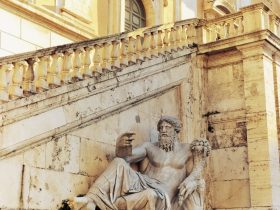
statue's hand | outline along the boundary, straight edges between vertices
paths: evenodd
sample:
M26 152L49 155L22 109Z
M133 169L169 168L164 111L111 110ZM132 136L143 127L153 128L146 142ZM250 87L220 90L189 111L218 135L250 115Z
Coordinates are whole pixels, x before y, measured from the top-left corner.
M198 184L196 180L189 180L187 179L183 182L182 182L178 188L179 190L179 205L181 206L185 199L197 189Z
M116 146L119 147L121 147L132 146L132 142L134 139L134 137L135 133L133 132L126 132L124 133L118 137L116 142L117 142Z
M116 145L116 156L119 157L124 158L124 157L132 155L132 142L134 139L135 132L126 132L117 138Z

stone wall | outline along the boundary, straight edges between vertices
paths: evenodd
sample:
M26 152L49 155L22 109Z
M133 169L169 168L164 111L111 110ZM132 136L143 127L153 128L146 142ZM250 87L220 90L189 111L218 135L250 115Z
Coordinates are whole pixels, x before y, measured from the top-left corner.
M194 49L185 49L177 52L173 51L172 56L165 55L130 66L115 74L107 73L97 80L93 78L71 84L44 92L18 101L10 102L3 113L1 139L1 152L0 170L6 173L1 173L0 178L3 189L10 189L9 193L0 190L0 209L20 208L27 209L57 209L62 199L69 198L75 195L86 193L90 185L114 157L115 140L122 132L129 131L137 132L134 146L144 141L157 141L157 135L156 124L161 115L166 114L176 116L181 119L186 127L181 135L182 141L189 142L196 136L202 135L200 126L205 127L200 118L201 113L195 111L194 105L202 111L201 105L202 91L197 88L200 82L194 83L199 80L201 75L200 70L195 71L197 67L197 60ZM200 122L195 126L191 121ZM188 129L193 132L187 133Z
M250 207L249 171L247 149L247 134L245 114L244 85L244 75L241 58L241 54L235 51L231 51L220 55L220 54L209 56L207 68L208 70L208 89L214 90L207 94L208 124L208 137L212 146L212 154L210 160L210 170L211 182L210 186L211 196L211 207L216 209L241 208Z
M61 35L54 31L47 28L34 23L27 19L21 17L14 13L8 11L2 8L0 10L0 56L6 56L14 54L21 53L29 51L34 51L40 49L64 44L73 42L72 40Z

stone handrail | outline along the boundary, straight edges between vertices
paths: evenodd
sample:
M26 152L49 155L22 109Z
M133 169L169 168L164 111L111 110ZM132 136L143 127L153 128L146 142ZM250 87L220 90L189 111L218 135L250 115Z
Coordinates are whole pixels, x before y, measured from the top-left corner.
M39 93L44 91L91 77L97 77L109 71L118 71L125 67L163 54L190 46L196 43L196 31L195 26L200 22L196 19L181 21L171 24L161 25L149 28L143 28L130 33L123 33L81 42L77 43L64 45L16 55L4 57L0 59L0 103L4 103L9 101Z
M269 10L269 8L262 3L252 5L242 8L239 12L224 16L223 17L208 21L203 26L203 43L207 43L229 38L240 35L257 31L268 29L280 38L280 18L278 17Z

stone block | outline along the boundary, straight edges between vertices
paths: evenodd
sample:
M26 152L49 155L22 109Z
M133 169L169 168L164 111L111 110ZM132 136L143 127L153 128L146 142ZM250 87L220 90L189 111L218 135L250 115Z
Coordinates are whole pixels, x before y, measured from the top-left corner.
M239 122L233 121L226 122L220 121L222 122L217 122L209 125L211 126L213 130L212 132L208 131L207 138L209 139L212 149L219 149L224 148L235 147L246 146L247 144L247 133L246 122L242 121L237 121Z
M13 36L3 32L1 32L1 48L4 50L6 50L13 53L21 53L29 51L33 51L36 50L36 46L30 43Z
M20 17L13 14L1 8L0 11L0 18L1 16L0 23L0 31L3 31L10 34L11 35L18 37L20 37Z
M279 153L277 149L275 149L275 145L274 143L275 139L270 139L265 138L263 139L256 139L256 140L249 143L248 144L248 157L249 157L248 161L251 162L267 161L271 161L277 163L279 162Z
M50 47L50 32L48 29L44 28L41 26L31 22L23 19L21 25L21 38L33 44L46 48L46 47Z
M222 208L220 209L226 208L224 209L231 208L229 209L236 208L243 208L250 207L250 196L249 181L245 179L245 180L240 179L242 180L219 181L215 181L211 183L210 188L211 193L212 197L212 208Z
M266 114L261 113L257 113L255 114L247 117L247 129L248 143L250 142L254 143L256 140L267 139L268 137L268 127Z
M22 155L18 156L17 156L10 158L5 159L0 161L0 169L1 173L0 174L1 185L0 196L0 208L15 209L20 208L21 203L20 199L22 191L21 186L22 188L22 177L24 173L23 166L23 160Z
M24 164L28 166L41 168L45 168L46 166L46 144L44 144L39 146L38 146L34 148L31 148L28 150L23 154L24 160Z
M108 164L112 161L115 156L115 146L100 142L89 140L91 139L82 138L81 141L81 146L80 167L80 173L87 175L96 177L100 175L106 168Z
M80 146L80 138L76 136L68 135L67 136L63 136L62 138L52 141L48 142L46 145L46 168L61 171L69 172L74 173L78 173L79 171Z
M24 208L29 209L57 209L60 205L62 200L66 199L71 198L79 194L85 194L88 190L93 180L91 177L90 177L63 172L58 172L50 170L33 168L28 168L29 172L25 177L23 202Z
M253 187L253 185L258 187L267 186L271 186L271 173L273 165L271 165L271 161L255 161L249 163L250 182L250 183Z
M13 145L22 141L43 133L59 127L65 124L65 119L63 109L60 107L45 112L37 115L8 125L3 128L3 147L5 147Z
M61 35L54 32L50 32L50 46L55 46L67 44L72 43L73 41L65 37L64 37Z
M241 109L245 107L244 98L243 74L243 71L240 65L225 65L225 66L214 68L208 71L208 89L213 90L207 93L208 102L207 106L209 110L216 110L220 112Z
M230 148L214 150L211 152L210 160L209 165L210 163L210 170L211 176L214 181L226 181L237 179L248 179L249 177L248 163L247 156L247 147L233 147L231 148Z

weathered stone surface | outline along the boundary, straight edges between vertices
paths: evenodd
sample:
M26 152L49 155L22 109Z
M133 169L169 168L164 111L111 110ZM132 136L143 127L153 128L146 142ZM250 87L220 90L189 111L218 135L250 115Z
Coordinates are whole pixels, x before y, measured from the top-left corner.
M223 122L211 123L211 120L208 124L208 137L212 147L214 150L217 149L235 147L246 146L247 144L247 133L246 122L242 121L236 122Z
M46 145L46 168L49 169L74 173L78 173L80 168L79 161L81 151L80 148L80 137L77 137L72 135L68 135L53 141L48 142Z
M23 159L22 155L18 155L20 156L15 156L11 158L3 160L0 161L0 172L1 170L0 177L1 182L0 195L0 208L15 209L20 208L21 204L22 191L22 187L23 183L22 184L23 177L22 177L24 174Z
M70 198L78 194L86 193L89 187L92 182L92 178L90 177L63 172L58 172L50 170L42 169L31 168L27 168L28 173L25 175L24 192L24 198L23 202L24 204L24 208L33 209L58 209L63 199Z
M212 208L218 208L216 209L223 208L235 208L250 207L250 196L249 181L246 179L239 179L241 180L220 181L215 181L211 184L210 189L212 193L213 198L212 199Z
M245 104L244 103L244 92L243 75L243 71L241 67L241 63L235 64L237 63L230 63L222 66L212 67L208 72L208 89L213 90L208 92L208 97L207 109L211 111L227 112L228 111L240 109L244 108Z
M212 181L228 181L238 179L248 179L249 177L248 161L247 152L247 147L242 146L244 147L234 147L223 149L214 150L211 152L210 163L210 170Z
M23 155L24 160L24 164L28 166L40 168L45 168L46 166L46 157L48 157L49 153L47 156L46 151L46 144L43 144L43 145L32 148L26 151Z
M80 173L85 175L97 177L99 175L105 170L108 164L115 156L115 146L105 143L98 141L93 140L91 139L81 138L81 150L82 152L80 156Z

